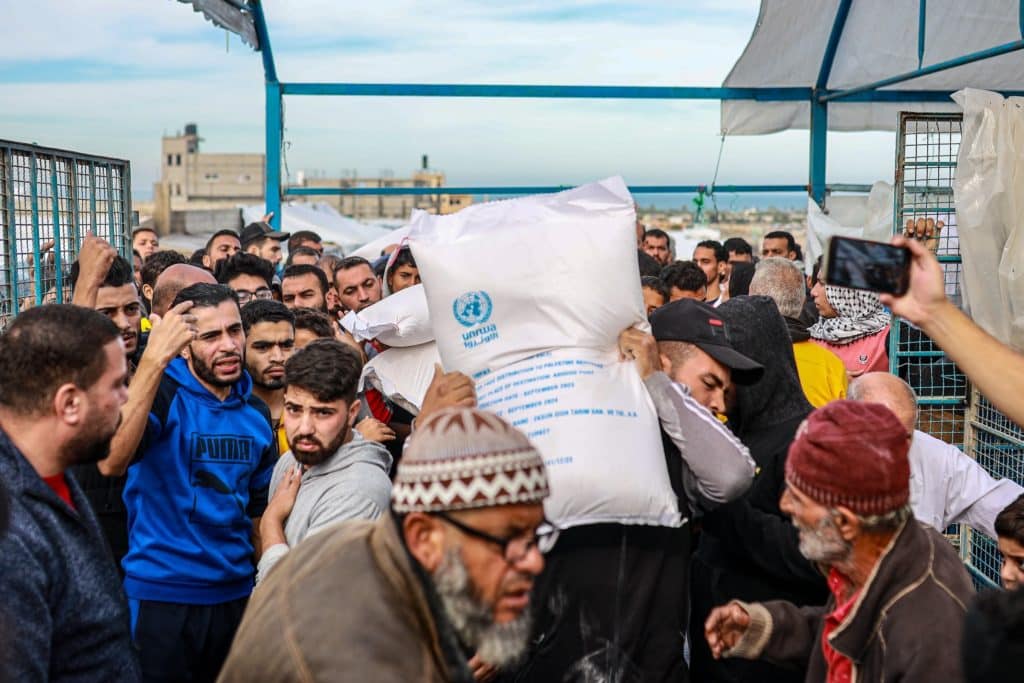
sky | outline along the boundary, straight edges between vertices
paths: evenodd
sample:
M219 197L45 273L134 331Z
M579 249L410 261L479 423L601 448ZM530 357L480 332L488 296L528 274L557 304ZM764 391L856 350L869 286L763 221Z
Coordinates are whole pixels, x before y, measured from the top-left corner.
M279 80L293 82L361 82L604 85L720 85L750 38L760 5L756 0L556 0L437 0L430 2L407 0L266 0L266 9ZM147 197L159 176L160 136L177 134L189 121L198 124L204 152L262 152L264 148L263 70L259 54L194 13L190 4L167 0L35 0L30 3L0 0L5 18L0 34L0 138L130 159L135 198ZM450 185L575 184L618 174L634 185L711 183L719 150L719 104L715 101L556 100L285 97L286 168L293 180L298 171L334 177L347 173L408 175L428 153L431 167L445 171ZM807 183L808 133L791 131L773 135L725 139L718 183ZM861 183L893 177L893 133L832 133L829 144L828 180Z

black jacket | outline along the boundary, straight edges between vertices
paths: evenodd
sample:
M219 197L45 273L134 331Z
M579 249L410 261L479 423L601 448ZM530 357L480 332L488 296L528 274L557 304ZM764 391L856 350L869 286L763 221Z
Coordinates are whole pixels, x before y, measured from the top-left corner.
M0 637L3 641L0 679L5 673L9 680L89 681L139 681L140 672L131 639L128 606L115 567L87 499L73 477L65 475L76 511L72 509L45 483L4 433L0 430L0 479L8 489L11 508L9 530L0 536Z
M737 599L747 602L781 599L804 605L822 605L828 596L824 576L799 551L798 533L788 517L780 511L779 500L785 487L784 470L788 448L799 425L812 410L799 383L788 326L770 298L748 296L731 299L717 309L725 321L734 348L765 366L765 375L754 385L736 387L736 403L729 416L729 425L749 449L758 469L752 487L741 499L711 511L703 518L703 527L692 572L695 591L707 592L706 599L694 600L694 612L691 617L691 633L702 627L710 608ZM707 663L700 658L707 653L701 632L693 680L716 680L716 676L700 670L706 664L714 669L720 680L790 680L788 675L761 662Z

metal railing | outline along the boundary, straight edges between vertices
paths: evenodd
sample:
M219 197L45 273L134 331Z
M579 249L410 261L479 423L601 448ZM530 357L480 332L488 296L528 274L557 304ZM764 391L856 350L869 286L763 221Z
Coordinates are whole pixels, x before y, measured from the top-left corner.
M130 166L129 161L8 141L0 140L0 329L22 309L43 303L71 301L69 270L84 236L90 233L105 238L126 258L131 252L131 199Z

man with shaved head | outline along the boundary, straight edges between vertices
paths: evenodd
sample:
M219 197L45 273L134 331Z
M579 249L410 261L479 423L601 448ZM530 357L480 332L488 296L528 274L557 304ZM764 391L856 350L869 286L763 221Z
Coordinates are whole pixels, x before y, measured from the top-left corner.
M916 429L918 414L917 397L912 387L897 376L881 372L863 374L849 385L848 396L852 400L879 403L889 408L913 436L909 456L911 475L911 506L917 519L943 532L951 524L964 523L995 540L995 517L1008 505L1024 492L1020 486L1008 479L995 480L976 462L957 448Z
M183 289L194 284L204 283L211 284L216 284L216 280L210 272L202 268L188 264L176 264L167 268L157 279L154 287L152 301L152 313L161 316L165 314L176 296Z

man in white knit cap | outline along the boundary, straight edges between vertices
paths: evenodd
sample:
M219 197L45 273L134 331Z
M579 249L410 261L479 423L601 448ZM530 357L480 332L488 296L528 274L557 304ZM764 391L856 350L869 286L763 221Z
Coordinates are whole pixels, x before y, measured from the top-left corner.
M219 680L224 681L356 680L381 682L432 681L469 681L487 669L481 662L500 669L516 660L526 649L530 630L528 606L531 588L544 563L539 546L546 541L542 502L549 492L542 457L524 434L493 414L474 408L446 408L421 419L398 467L390 512L377 520L345 522L298 545L278 565L251 600Z

